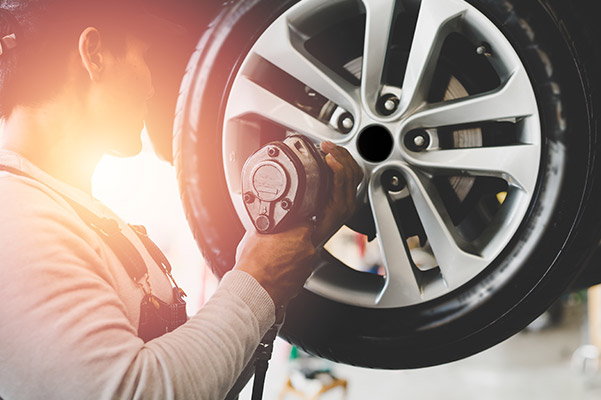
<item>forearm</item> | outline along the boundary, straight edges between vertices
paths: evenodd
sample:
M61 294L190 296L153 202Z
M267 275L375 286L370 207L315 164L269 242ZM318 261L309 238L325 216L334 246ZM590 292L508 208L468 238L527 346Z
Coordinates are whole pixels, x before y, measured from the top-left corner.
M179 328L145 344L139 339L123 317L119 317L115 307L102 300L95 304L94 288L77 292L90 301L84 307L77 297L59 296L23 307L23 300L8 310L17 311L23 318L0 329L1 346L0 351L0 396L8 400L15 398L42 399L83 398L114 399L222 399L247 362L267 329L273 324L275 317L274 305L267 293L254 279L242 272L236 271L226 276L214 295L200 312ZM65 310L64 319L59 310Z
M275 314L273 303L267 294L251 276L239 271L234 271L225 277L216 293L199 313L177 330L147 343L137 354L123 378L123 382L115 398L200 399L222 399L225 395L249 360L262 337L273 323Z

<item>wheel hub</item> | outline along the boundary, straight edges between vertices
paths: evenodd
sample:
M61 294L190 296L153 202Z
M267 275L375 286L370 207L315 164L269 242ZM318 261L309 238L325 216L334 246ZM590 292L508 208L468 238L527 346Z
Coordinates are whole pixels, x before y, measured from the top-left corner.
M389 130L383 126L379 125L371 125L362 130L358 137L357 146L360 155L366 160L373 163L381 162L387 159L391 154L393 147L393 138Z

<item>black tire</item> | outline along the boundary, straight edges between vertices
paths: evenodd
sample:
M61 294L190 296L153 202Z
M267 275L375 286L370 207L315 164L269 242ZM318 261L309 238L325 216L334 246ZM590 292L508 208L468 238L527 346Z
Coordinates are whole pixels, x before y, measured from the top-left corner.
M445 296L419 305L389 309L372 309L341 304L305 290L290 304L282 336L310 353L336 361L365 367L390 369L424 367L456 360L486 349L519 331L546 309L576 277L600 239L599 183L596 175L599 171L597 112L597 83L589 81L589 72L599 71L598 57L586 47L582 17L558 3L530 0L468 0L499 28L512 44L529 74L539 106L543 136L541 167L535 194L528 212L517 233L496 260L476 278ZM213 271L220 277L233 266L236 247L244 232L228 196L223 169L221 146L224 107L236 72L254 42L269 24L297 1L244 0L225 10L201 39L189 64L178 103L176 120L175 159L183 202L196 239Z

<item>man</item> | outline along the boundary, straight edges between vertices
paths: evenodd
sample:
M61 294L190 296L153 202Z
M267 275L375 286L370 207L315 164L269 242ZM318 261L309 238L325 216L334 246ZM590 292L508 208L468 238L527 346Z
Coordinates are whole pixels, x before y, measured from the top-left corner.
M0 0L0 116L4 120L0 143L0 277L1 318L0 335L0 397L36 399L95 398L222 399L250 357L264 333L274 323L276 306L284 306L308 278L315 243L323 242L352 211L356 187L362 176L359 168L346 151L327 142L322 146L334 175L333 195L324 222L315 229L303 225L279 234L263 236L250 231L240 243L235 269L224 277L214 296L199 313L175 329L170 320L157 335L160 313L179 303L179 292L172 287L166 267L142 233L137 232L90 195L91 172L104 153L132 156L141 149L140 136L148 100L153 94L152 76L144 57L152 40L137 1L35 0ZM140 258L141 264L130 260Z

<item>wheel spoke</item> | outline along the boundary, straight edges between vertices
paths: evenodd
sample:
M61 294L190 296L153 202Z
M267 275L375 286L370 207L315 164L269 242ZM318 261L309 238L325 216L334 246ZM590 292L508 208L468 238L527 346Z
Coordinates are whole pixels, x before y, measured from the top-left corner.
M381 91L382 81L382 77L385 65L390 33L392 28L395 5L395 0L363 0L366 10L366 23L361 83L361 91L364 104L367 105L375 112L375 106Z
M422 0L404 79L402 90L400 109L404 114L421 105L426 99L439 55L445 37L455 28L455 24L461 19L467 9L466 3L461 0L450 0L443 2L435 0Z
M328 140L335 140L340 138L340 134L334 129L323 123L250 80L240 76L232 89L232 95L237 96L237 101L229 103L226 115L226 120L253 114L259 115L291 130L309 137L317 141Z
M405 131L417 128L432 128L444 126L460 125L486 121L509 121L514 122L519 119L533 115L537 112L536 103L528 88L530 84L526 72L520 68L515 71L501 88L496 91L461 99L433 104L416 113L408 119L403 129Z
M409 168L404 168L409 190L433 252L438 263L442 274L448 286L453 287L465 276L472 276L484 268L489 263L485 259L477 255L469 253L465 250L469 245L458 234L436 189L429 178L418 171L414 171Z
M421 300L421 293L408 253L406 243L399 230L386 192L378 176L373 176L369 186L369 196L373 215L375 220L378 238L386 269L386 283L377 300L378 306L394 305L402 301L411 304Z
M294 33L286 19L281 18L268 28L261 41L259 41L254 49L255 53L330 100L347 111L356 114L356 109L358 89L306 52L301 39Z
M490 176L502 178L512 186L516 186L528 193L532 193L535 185L537 176L533 171L537 171L540 155L539 146L530 144L508 146L484 147L427 151L418 153L414 153L407 157L412 164L426 171L436 173L478 176Z

